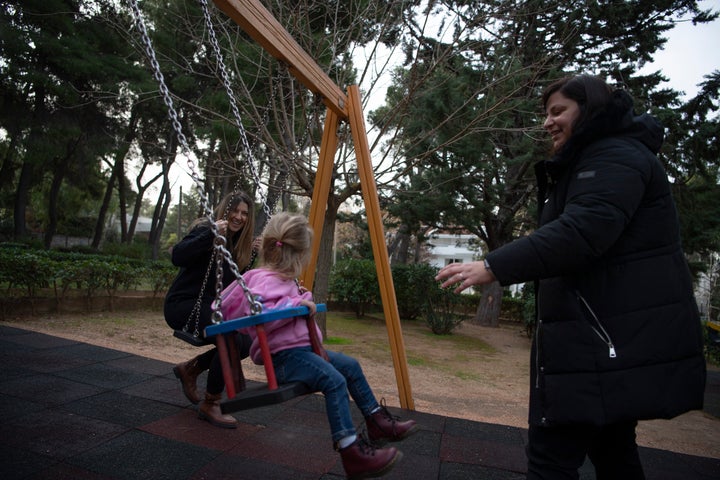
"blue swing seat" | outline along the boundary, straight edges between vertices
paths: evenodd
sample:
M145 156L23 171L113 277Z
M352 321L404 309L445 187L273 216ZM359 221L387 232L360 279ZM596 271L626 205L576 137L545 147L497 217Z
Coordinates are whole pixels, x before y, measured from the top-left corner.
M308 307L303 306L282 309L268 310L258 314L234 319L211 325L205 328L205 339L219 334L217 344L226 381L228 398L220 403L221 411L227 413L282 403L296 397L314 392L304 382L292 382L284 384L277 384L271 360L266 361L264 365L268 382L254 387L244 388L244 379L242 385L236 381L228 381L232 379L242 378L240 361L229 351L224 340L232 340L238 329L251 326L256 326L280 319L306 316L310 313ZM260 345L264 358L270 358L269 348L266 341L261 340ZM327 312L326 304L316 304L316 312ZM228 345L234 345L234 341L228 341Z

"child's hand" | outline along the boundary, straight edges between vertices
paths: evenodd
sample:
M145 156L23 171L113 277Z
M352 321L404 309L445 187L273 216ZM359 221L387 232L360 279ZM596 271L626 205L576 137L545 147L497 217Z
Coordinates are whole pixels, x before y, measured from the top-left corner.
M316 311L316 304L310 300L302 299L299 301L300 305L308 307L310 311L309 315L311 316L311 317L315 315Z

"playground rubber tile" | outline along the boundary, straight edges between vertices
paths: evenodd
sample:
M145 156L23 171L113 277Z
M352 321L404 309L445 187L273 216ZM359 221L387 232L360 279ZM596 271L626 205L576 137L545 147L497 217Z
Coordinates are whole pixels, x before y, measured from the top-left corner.
M20 365L25 368L33 371L37 373L53 373L84 366L95 362L89 360L67 355L61 349L53 348L54 349L31 350L20 352L14 355L14 361L10 364L5 364L4 367L10 367L14 365Z
M526 472L526 458L524 445L512 445L504 443L497 443L480 438L462 437L445 434L442 440L440 455L441 461L482 465L487 467L518 472Z
M119 425L97 420L67 412L49 409L19 417L2 425L3 436L0 440L0 444L10 447L23 448L44 456L59 459L64 459L85 451L114 437L123 433L127 429Z
M57 463L55 459L50 458L22 448L0 448L0 477L4 480L16 480L25 479Z
M518 445L525 446L527 439L524 430L514 427L496 424L488 424L476 422L468 422L465 420L454 418L447 418L444 431L446 434L458 437L464 437L511 445Z
M63 404L100 393L105 391L98 387L47 374L39 374L0 383L0 393L21 398L48 406Z
M290 433L307 434L319 435L320 436L325 435L332 444L330 427L328 419L325 411L304 411L300 412L293 410L286 410L274 418L272 422L267 425L271 428L279 428Z
M409 453L403 447L403 442L391 444L400 450L402 454L402 458L396 462L392 469L383 479L390 480L395 479L434 480L439 478L439 465L436 458ZM339 462L340 469L335 472L343 476L343 470Z
M104 362L106 363L111 360L123 358L132 358L131 354L117 350L102 347L83 343L77 343L63 348L65 354L94 362Z
M688 479L717 479L720 471L720 459L710 459L676 453L670 458L665 451L641 447L639 450L640 456L647 479L677 480ZM689 476L688 472L693 472Z
M223 455L204 466L188 478L188 480L237 480L241 479L284 480L316 480L319 478L317 473L311 473L253 459ZM336 478L345 478L344 476Z
M479 465L447 462L443 462L440 466L440 474L436 478L440 478L446 480L475 480L479 479L488 480L524 480L526 474L522 473L504 471Z
M399 442L390 443L389 445L395 446L404 453L411 453L415 455L429 456L437 458L439 455L442 436L440 432L425 430L422 425L416 433L405 439Z
M65 411L121 425L127 427L137 427L172 415L181 410L181 408L164 403L131 396L116 391L112 391L89 397L84 398L61 407Z
M219 452L174 441L139 431L134 429L101 444L96 447L66 460L68 464L99 474L119 479L146 480L180 480L190 478L193 473L218 456Z
M252 425L240 422L237 429L226 429L213 426L206 421L199 419L195 410L188 408L166 418L144 425L140 429L146 432L180 442L184 442L205 448L221 451L230 450L265 427Z
M267 428L259 431L237 444L228 454L251 458L281 465L298 470L311 472L328 471L340 458L333 448L332 441L329 431L321 435L309 433L293 432L271 428Z
M27 477L22 480L116 480L116 478L87 471L87 470L62 463L57 463L47 468L40 471L36 474Z
M114 367L145 374L158 376L171 375L173 379L175 378L172 372L172 368L165 362L158 360L140 357L135 355L124 354L124 355L111 360L104 361L105 364ZM203 376L201 375L198 381L198 385L203 385ZM175 380L179 384L179 381Z
M18 417L42 410L46 408L43 404L25 399L9 395L0 394L0 416L3 422L8 422Z
M180 384L175 378L163 377L151 377L141 382L122 388L122 392L130 395L172 404L181 407L187 407L191 405L182 392Z
M21 335L13 335L6 337L7 340L23 346L30 347L34 349L47 349L67 347L75 344L79 344L80 342L59 337L52 336L30 331L26 331L26 333Z
M153 377L149 375L133 372L99 363L79 367L56 373L58 376L83 383L92 385L106 389L119 389L140 383Z

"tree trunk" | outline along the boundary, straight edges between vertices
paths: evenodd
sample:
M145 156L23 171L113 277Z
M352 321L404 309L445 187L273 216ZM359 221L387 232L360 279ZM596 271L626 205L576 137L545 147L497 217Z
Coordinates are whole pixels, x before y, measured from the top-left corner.
M31 180L33 176L33 166L30 161L26 159L22 167L18 181L15 195L14 214L14 238L19 239L28 235L25 217L30 194Z
M333 246L334 240L338 206L334 198L331 194L330 196L324 218L322 236L321 238L313 288L313 296L316 303L326 303L329 292L329 278L332 265ZM317 314L316 321L324 337L327 335L327 327L325 314Z
M111 170L111 174L107 181L105 194L99 211L92 243L92 248L98 249L104 232L105 223L116 181L118 182L118 193L120 205L121 237L121 241L123 240L122 235L126 230L126 221L125 217L126 213L124 199L125 199L124 192L122 188L124 184L124 162L131 144L135 137L136 127L138 119L137 112L137 103L131 111L131 116L125 136L121 147L116 153L114 157L114 164Z
M499 282L493 282L482 287L481 296L481 300L476 311L476 315L471 322L471 323L483 326L496 327L499 325L499 321L503 290Z
M69 164L72 153L68 153L66 157L57 161L53 173L53 177L48 195L48 222L46 226L43 240L45 249L50 249L55 232L56 232L58 219L58 198L61 186L67 171L67 167ZM71 151L75 150L76 142Z

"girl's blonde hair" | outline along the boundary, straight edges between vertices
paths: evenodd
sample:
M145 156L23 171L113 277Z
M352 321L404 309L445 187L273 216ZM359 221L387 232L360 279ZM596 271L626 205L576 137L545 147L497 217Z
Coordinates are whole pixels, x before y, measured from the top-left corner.
M227 194L220 202L214 210L213 215L216 220L227 219L229 213L234 211L243 202L248 208L248 215L247 222L241 231L237 232L235 236L231 237L226 237L226 248L231 251L234 260L241 270L250 264L251 259L254 230L254 201L245 193L240 191L233 193ZM200 217L193 222L190 227L191 230L198 225L208 223L207 217Z
M263 266L276 272L289 279L295 278L299 276L310 260L313 236L313 232L306 218L299 214L291 214L284 211L271 217L266 226L262 238L262 251L261 255Z

